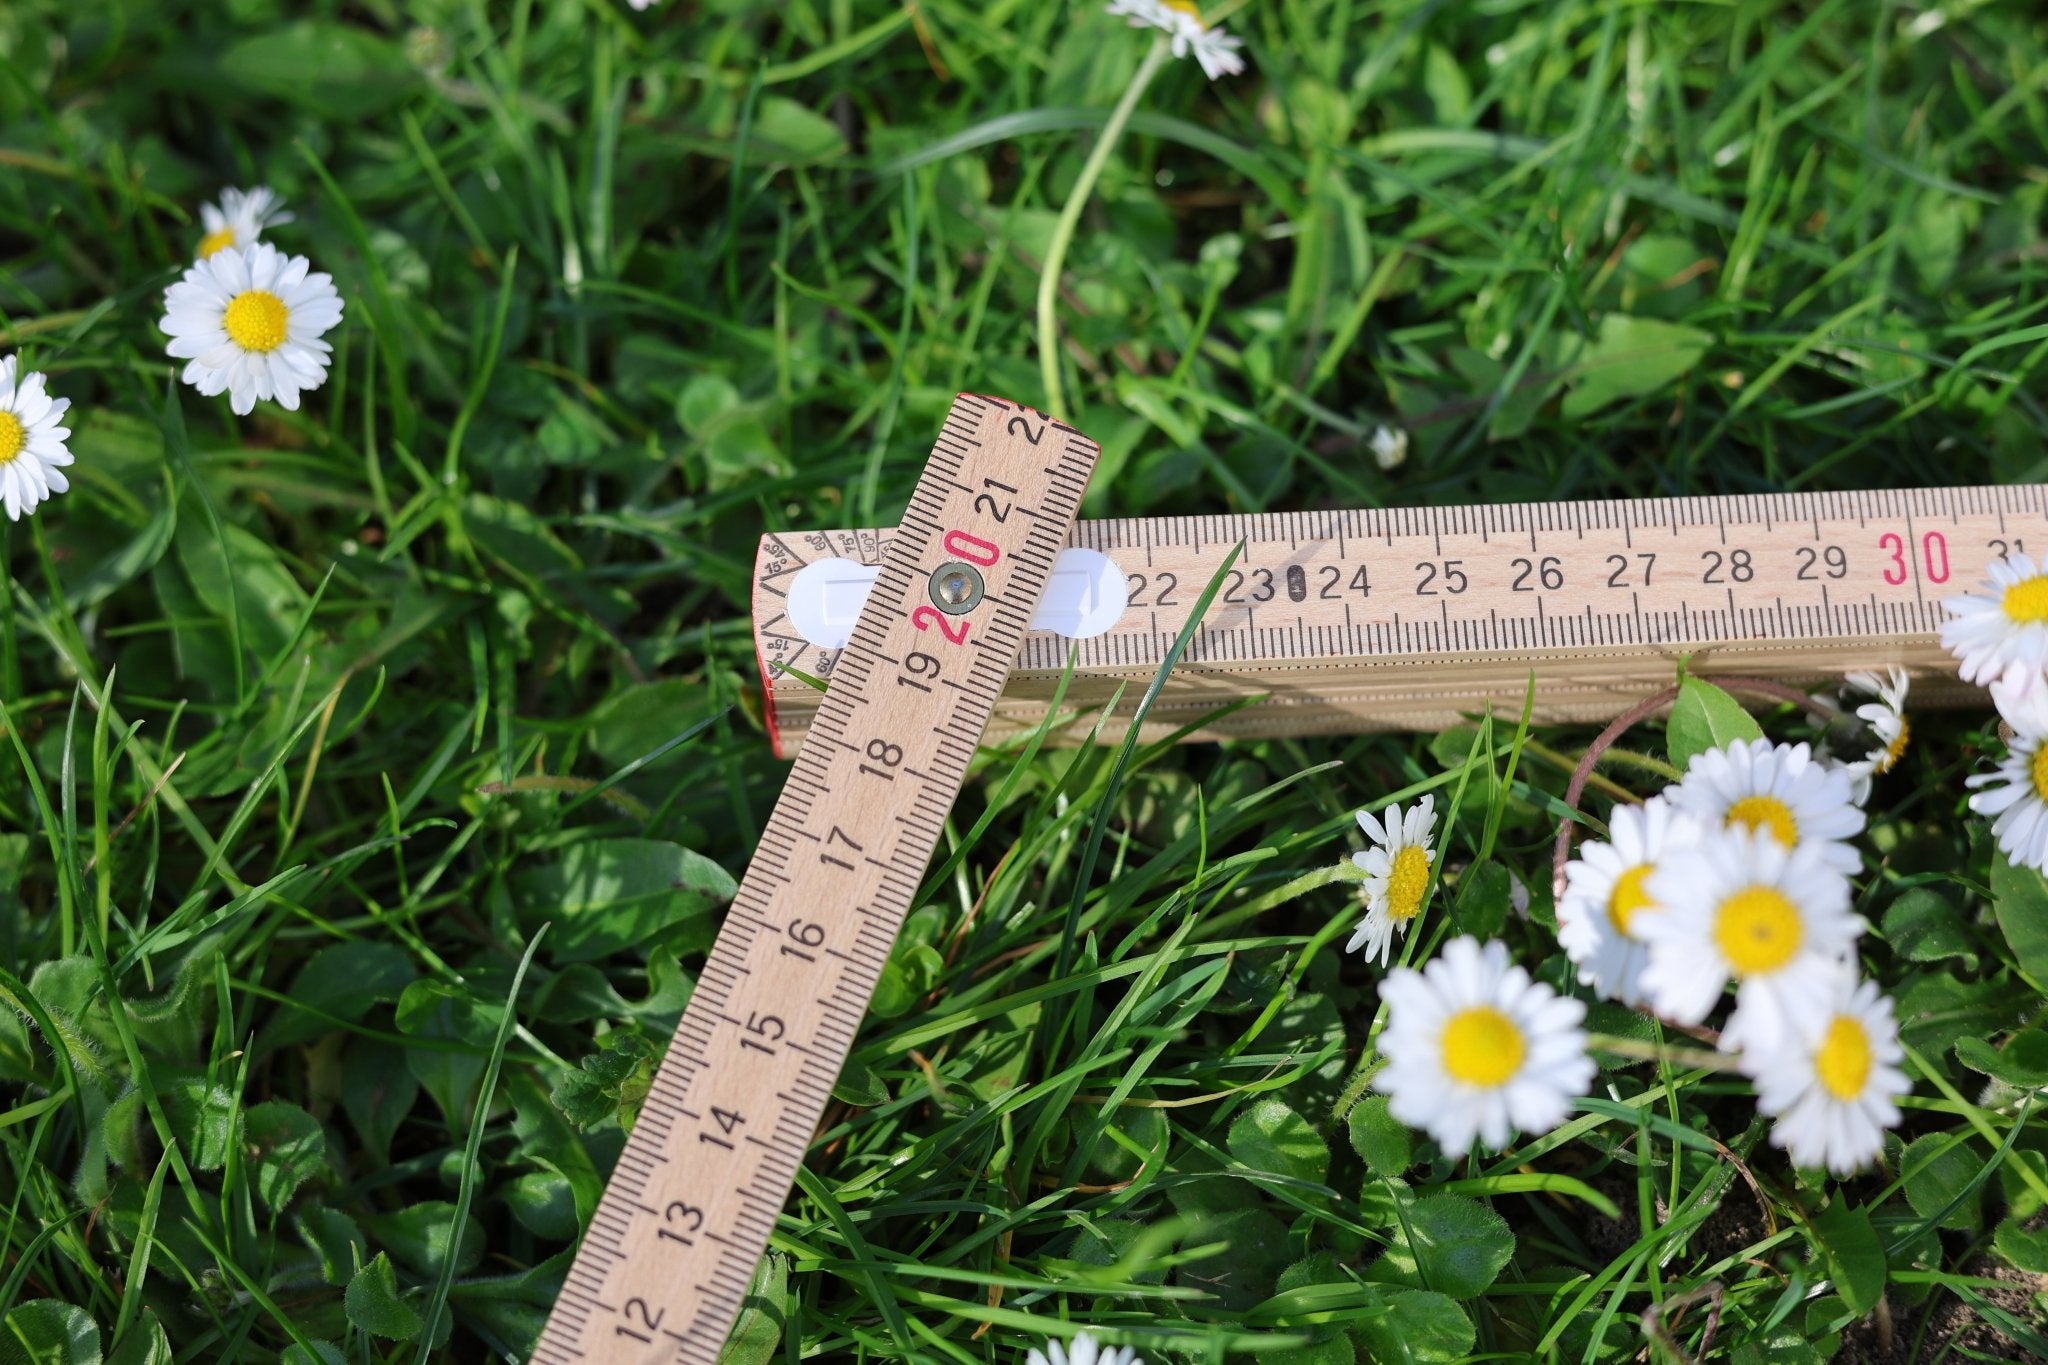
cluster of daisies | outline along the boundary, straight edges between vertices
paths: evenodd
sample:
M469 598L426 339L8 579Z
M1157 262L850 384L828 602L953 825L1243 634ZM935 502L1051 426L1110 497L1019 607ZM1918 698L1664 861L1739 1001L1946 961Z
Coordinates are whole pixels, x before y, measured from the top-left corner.
M321 337L339 322L344 308L329 275L312 271L305 256L288 256L261 240L266 229L293 221L270 188L231 189L200 211L205 232L195 247L196 262L166 292L160 328L169 338L168 355L188 361L180 378L208 397L227 392L236 414L247 415L261 399L296 411L301 394L324 383L332 349ZM74 462L67 446L70 430L59 423L71 402L48 394L48 377L41 372L18 373L18 357L0 358L0 502L14 521L70 486L62 469Z
M1886 675L1852 674L1849 688L1869 699L1854 709L1875 742L1854 759L1758 738L1703 753L1659 796L1614 810L1605 841L1589 841L1564 869L1557 904L1558 939L1586 989L1696 1033L1733 992L1732 1007L1715 1039L1755 1086L1759 1110L1775 1119L1771 1140L1799 1164L1847 1174L1876 1160L1908 1088L1893 1003L1857 974L1857 945L1866 924L1852 910L1857 838L1874 780L1898 764L1909 743L1906 674L1894 667ZM1582 1003L1533 980L1500 943L1457 938L1419 971L1398 967L1380 986L1388 1017L1378 1045L1386 1064L1375 1080L1395 1118L1430 1133L1447 1152L1504 1147L1515 1130L1536 1134L1558 1125L1594 1080ZM2012 740L1997 770L1970 778L1972 810L1993 818L1993 836L2011 862L2048 872L2048 567L2019 552L1991 563L1983 590L1948 598L1941 638L1966 680L1988 687ZM1347 947L1383 964L1420 914L1434 881L1435 808L1427 795L1411 807L1357 816L1372 846L1352 857L1363 873L1367 912Z
M1733 992L1732 1007L1717 1043L1755 1084L1760 1110L1776 1119L1771 1138L1798 1163L1847 1174L1877 1158L1908 1087L1892 1004L1857 975L1855 949L1864 924L1853 912L1850 876L1862 866L1854 847L1873 778L1895 766L1907 746L1906 676L1895 668L1887 676L1855 675L1849 685L1875 699L1857 708L1876 746L1847 762L1816 753L1809 745L1748 740L1699 754L1664 793L1614 810L1605 841L1589 841L1565 868L1557 908L1559 942L1589 991L1698 1031ZM1582 1003L1533 980L1501 943L1458 938L1421 970L1395 969L1380 987L1388 1021L1378 1044L1386 1064L1375 1080L1395 1118L1430 1133L1447 1152L1504 1147L1514 1130L1540 1134L1561 1122L1594 1080ZM1414 808L1358 817L1373 846L1354 857L1364 874L1368 912L1349 945L1384 963L1421 910L1431 884L1435 811L1426 796Z

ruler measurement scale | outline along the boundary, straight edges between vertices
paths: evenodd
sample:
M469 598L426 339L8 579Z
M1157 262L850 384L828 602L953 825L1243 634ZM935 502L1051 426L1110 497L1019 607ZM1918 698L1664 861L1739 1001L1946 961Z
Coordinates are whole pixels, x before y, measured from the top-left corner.
M1930 674L1923 700L1966 697L1937 641L1943 596L1975 586L1985 561L2029 544L2048 549L2048 486L1907 490L1082 521L1068 543L1112 557L1129 601L1109 631L1076 641L1034 630L994 719L997 733L1036 725L1070 647L1080 658L1069 704L1084 708L1106 702L1116 683L1150 676L1184 623L1192 601L1239 539L1247 546L1152 715L1155 734L1248 694L1270 693L1197 737L1443 727L1488 704L1518 712L1533 670L1540 721L1604 720L1670 678L1682 654L1702 672L1751 673L1802 683L1891 662ZM888 531L827 531L765 537L757 565L755 620L776 739L786 752L799 742L817 693L776 670L781 663L830 677L835 657L782 619L780 594L805 564L826 557L857 561L887 542Z
M795 762L532 1357L541 1365L588 1361L682 1361L710 1365L718 1359L1035 607L1076 513L1099 450L1077 432L1003 401L962 395L955 403L899 527L877 551L881 569L849 642L836 656L834 686L808 720L812 739Z

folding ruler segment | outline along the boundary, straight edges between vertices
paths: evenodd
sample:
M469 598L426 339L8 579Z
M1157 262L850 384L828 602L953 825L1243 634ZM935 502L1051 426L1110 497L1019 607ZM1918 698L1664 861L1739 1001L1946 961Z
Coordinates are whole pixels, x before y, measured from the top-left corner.
M532 1357L542 1365L587 1361L680 1361L711 1365L718 1359L973 754L1077 509L1099 449L1072 429L998 398L958 397L834 669L833 686L808 719L810 739L784 787Z

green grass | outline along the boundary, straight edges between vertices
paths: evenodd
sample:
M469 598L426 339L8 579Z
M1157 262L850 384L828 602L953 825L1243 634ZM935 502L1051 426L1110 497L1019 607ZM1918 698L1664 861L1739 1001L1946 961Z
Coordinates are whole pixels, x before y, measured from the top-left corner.
M74 490L6 535L0 653L0 1358L139 1361L523 1359L717 919L707 887L742 869L782 776L757 723L746 582L761 531L892 520L956 389L1040 402L1035 273L1092 141L1146 45L1091 4L671 1L644 15L592 2L14 0L0 9L0 340L74 401ZM1964 1360L2048 1353L2038 1296L2048 1144L2023 1093L2041 1049L2040 883L1998 874L1961 782L1997 744L1987 717L1918 718L1919 743L1874 801L1864 966L1900 998L1919 1083L1884 1168L1842 1183L1797 1172L1765 1140L1747 1085L1714 1072L1612 1058L1578 1117L1492 1161L1455 1162L1353 1103L1374 1060L1375 972L1338 952L1358 907L1324 872L1356 844L1350 812L1409 789L1462 790L1443 889L1408 952L1500 915L1498 863L1535 888L1507 940L1542 976L1562 980L1545 890L1553 804L1588 733L1485 731L1178 748L989 755L955 811L950 869L927 886L786 1218L734 1359L1002 1360L1084 1323L1157 1359L1632 1361L1661 1302L1671 1343L1696 1353L1718 1284L1717 1360ZM1249 73L1214 85L1178 61L1148 90L1065 255L1060 364L1074 422L1104 444L1091 515L2031 480L2048 471L2048 25L2027 1L1252 0L1212 11L1248 40ZM348 305L330 381L300 410L241 418L175 384L153 322L208 196L254 182L279 187L301 219L270 237L334 274ZM1413 433L1407 464L1382 473L1365 443L1382 422ZM2017 1089L1956 1059L1965 1038L2001 1044Z

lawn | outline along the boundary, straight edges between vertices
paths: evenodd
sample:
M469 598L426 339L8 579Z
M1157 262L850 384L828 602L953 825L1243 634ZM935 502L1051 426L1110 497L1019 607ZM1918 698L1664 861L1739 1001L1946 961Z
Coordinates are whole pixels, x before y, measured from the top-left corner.
M1230 0L1204 14L1244 42L1242 75L1164 56L1097 170L1088 160L1153 43L1092 3L668 0L641 12L605 0L11 0L0 8L0 346L70 401L71 488L0 533L0 1362L525 1360L785 774L764 736L747 594L763 531L892 524L958 390L1053 407L1103 445L1088 516L2023 482L2048 477L2048 16L2027 0ZM1156 1361L1945 1361L2048 1358L2048 1130L2031 1119L2047 1078L2048 882L2001 859L1963 783L2005 752L1991 707L1913 716L1912 747L1870 796L1854 882L1862 971L1896 1001L1912 1089L1876 1163L1836 1178L1773 1147L1750 1080L1635 1011L1593 1003L1599 1074L1564 1126L1493 1153L1443 1152L1377 1096L1384 968L1344 948L1363 903L1333 869L1368 843L1352 813L1435 792L1440 884L1394 958L1418 966L1459 932L1496 933L1538 979L1591 1001L1559 948L1548 861L1566 781L1593 732L1491 722L1455 732L1160 747L983 751L901 938L727 1359L1009 1361L1084 1328ZM344 308L324 385L246 414L181 382L158 321L224 187L273 186L296 217L264 238L332 275ZM1604 765L1589 812L1656 791L1683 738L1647 720ZM1773 740L1819 737L1789 705L1758 714ZM1044 334L1038 280L1060 263Z

